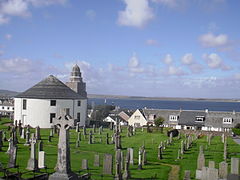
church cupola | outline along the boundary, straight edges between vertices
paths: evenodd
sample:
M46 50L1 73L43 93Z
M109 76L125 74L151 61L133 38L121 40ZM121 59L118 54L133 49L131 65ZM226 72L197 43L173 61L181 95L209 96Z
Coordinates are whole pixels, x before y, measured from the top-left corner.
M83 82L81 75L80 69L78 65L76 64L75 64L72 69L71 75L70 78L70 82L66 82L66 85L76 92L77 93L84 97L87 97L86 87L86 83Z

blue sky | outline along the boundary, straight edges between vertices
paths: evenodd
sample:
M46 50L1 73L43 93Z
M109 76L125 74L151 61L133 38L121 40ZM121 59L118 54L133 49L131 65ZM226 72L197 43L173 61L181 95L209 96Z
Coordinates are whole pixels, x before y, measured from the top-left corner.
M240 0L100 0L0 0L0 89L23 91L32 86L50 74L55 75L64 82L68 81L71 68L76 63L80 66L84 80L87 84L87 93L141 96L214 98L239 98L240 78L240 20Z

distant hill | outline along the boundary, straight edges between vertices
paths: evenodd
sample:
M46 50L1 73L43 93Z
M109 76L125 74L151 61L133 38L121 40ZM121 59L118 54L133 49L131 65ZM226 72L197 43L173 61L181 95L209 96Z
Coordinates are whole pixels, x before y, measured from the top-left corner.
M12 91L8 90L4 90L0 89L0 97L12 97L16 96L19 92Z

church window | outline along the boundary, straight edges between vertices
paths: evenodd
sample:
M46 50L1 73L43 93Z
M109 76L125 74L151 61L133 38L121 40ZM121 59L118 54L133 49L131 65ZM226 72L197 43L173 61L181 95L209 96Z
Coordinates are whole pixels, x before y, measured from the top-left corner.
M78 106L81 106L81 101L78 101Z
M77 113L77 122L80 122L80 113Z
M23 101L23 110L26 110L27 108L27 100L25 98Z
M50 123L54 122L53 121L53 118L57 117L56 116L56 114L54 113L50 113Z
M70 108L66 108L66 115L70 115Z
M51 100L50 102L50 106L56 106L56 100Z

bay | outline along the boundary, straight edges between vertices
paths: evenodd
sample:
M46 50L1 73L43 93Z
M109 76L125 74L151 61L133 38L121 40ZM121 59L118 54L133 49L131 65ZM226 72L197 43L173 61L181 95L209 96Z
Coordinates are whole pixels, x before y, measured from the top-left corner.
M226 102L206 101L196 101L198 100L191 101L171 100L151 100L123 99L106 99L106 104L111 105L119 106L121 108L126 109L130 109L132 110L144 108L153 109L169 109L176 110L180 109L185 110L203 110L207 109L210 111L233 111L240 112L240 102ZM89 98L88 100L88 104L91 105L93 101L95 105L102 105L105 103L105 99L101 98Z

